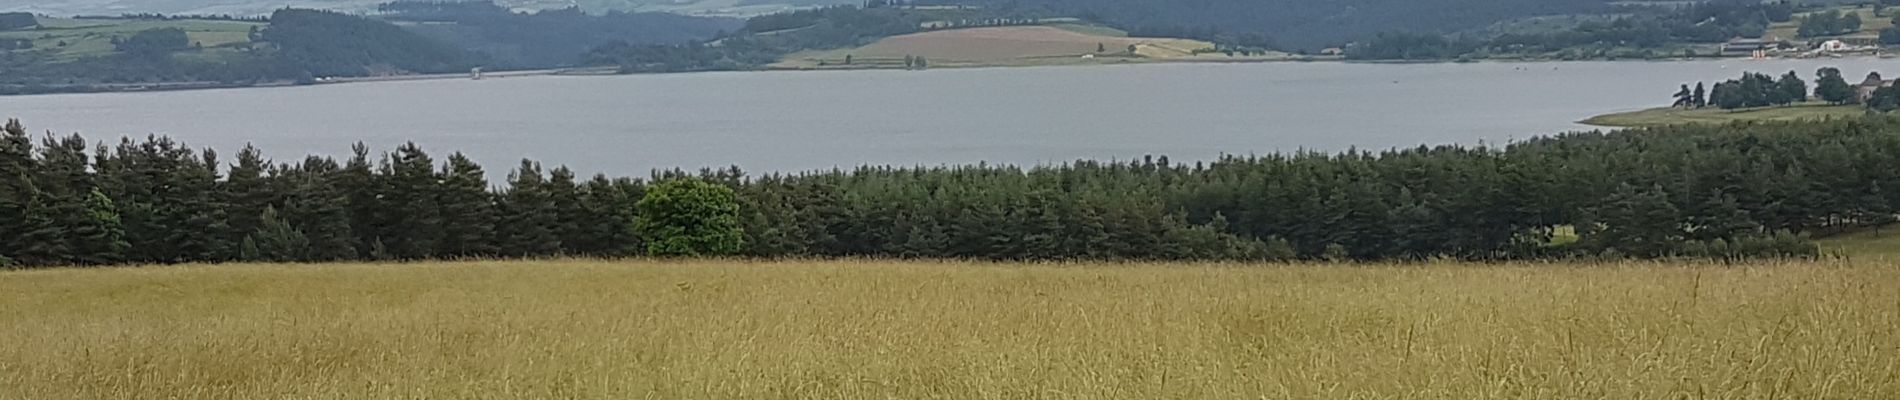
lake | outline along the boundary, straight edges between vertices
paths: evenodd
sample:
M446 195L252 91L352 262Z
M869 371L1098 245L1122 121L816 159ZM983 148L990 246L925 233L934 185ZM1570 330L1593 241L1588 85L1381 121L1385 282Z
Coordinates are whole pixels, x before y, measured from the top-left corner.
M1497 144L1571 130L1590 129L1572 122L1603 113L1667 105L1678 83L1730 79L1747 70L1780 74L1794 69L1810 80L1817 67L1837 66L1854 82L1872 68L1900 76L1900 62L1864 58L1825 60L1419 64L1282 63L1246 64L1153 64L1120 66L977 69L919 71L753 72L389 82L253 89L0 97L0 117L17 117L35 131L80 132L95 141L127 135L167 134L193 146L217 148L227 159L248 141L282 162L309 154L345 156L358 140L381 152L413 140L439 158L458 150L481 162L498 179L523 158L572 167L583 174L644 175L652 169L739 166L749 171L796 171L864 165L1043 164L1085 159L1121 160L1164 154L1178 161L1300 150L1382 149L1430 144Z

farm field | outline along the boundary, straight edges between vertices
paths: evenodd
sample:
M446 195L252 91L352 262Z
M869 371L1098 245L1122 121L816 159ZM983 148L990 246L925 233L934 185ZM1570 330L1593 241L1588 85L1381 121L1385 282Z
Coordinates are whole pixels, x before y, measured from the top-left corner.
M251 27L260 27L266 24L255 22L211 20L168 20L86 19L40 18L41 28L10 31L0 31L0 39L33 39L33 50L56 49L56 57L67 59L109 55L116 51L112 42L114 38L127 38L139 32L150 29L177 28L184 30L190 40L208 51L249 42Z
M1900 261L1900 225L1889 225L1873 229L1868 229L1820 238L1815 240L1824 253L1835 254L1861 260Z
M1657 399L1882 398L1900 391L1900 290L1900 269L1877 261L1823 261L1756 264L1425 264L1411 265L1029 264L854 261L570 261L190 266L0 272L0 399L149 398L457 398L684 399L707 398L1062 398Z
M1857 105L1836 105L1815 102L1786 106L1725 110L1713 107L1698 109L1687 109L1664 107L1595 116L1578 122L1583 124L1608 127L1646 127L1679 124L1720 124L1742 121L1792 121L1855 118L1865 115L1867 108Z
M905 56L920 56L928 59L930 67L964 67L1105 64L1162 61L1257 61L1289 59L1288 55L1280 53L1250 56L1229 56L1219 53L1197 54L1197 50L1212 50L1214 43L1187 39L1130 37L1120 31L1092 26L1066 25L989 27L942 30L889 37L865 46L851 49L800 52L789 55L771 67L783 69L844 68L902 68ZM844 64L847 54L853 58L851 65ZM1131 45L1136 48L1132 54L1128 51Z
M1891 12L1877 13L1872 6L1853 6L1834 9L1846 13L1857 13L1862 22L1860 32L1844 35L1828 37L1830 38L1851 39L1872 41L1878 39L1880 30L1893 26L1891 19ZM1801 38L1798 34L1800 24L1799 20L1810 13L1797 13L1793 21L1770 24L1766 34L1783 40L1793 40Z

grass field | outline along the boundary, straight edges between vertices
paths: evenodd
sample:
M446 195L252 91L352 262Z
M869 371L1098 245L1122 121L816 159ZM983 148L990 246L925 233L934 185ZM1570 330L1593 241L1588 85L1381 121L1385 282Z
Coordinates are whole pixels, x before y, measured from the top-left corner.
M1109 399L1211 398L1230 399L1880 399L1900 393L1900 284L1900 269L1889 264L1841 261L1743 266L1631 264L1611 265L1034 265L961 263L552 261L309 266L230 265L0 272L0 399L178 398L183 399L630 399L772 398Z
M1850 39L1878 40L1880 30L1893 26L1890 12L1884 16L1875 12L1872 6L1837 7L1837 11L1857 13L1862 21L1861 31L1855 33L1830 37ZM1790 40L1801 38L1798 34L1799 22L1807 13L1798 13L1792 21L1771 24L1766 34L1785 40Z
M1856 105L1830 105L1823 103L1805 103L1793 106L1727 110L1717 108L1687 109L1664 107L1629 112L1600 115L1579 122L1584 124L1609 127L1642 127L1678 124L1719 124L1741 121L1786 121L1815 120L1835 118L1855 118L1865 115L1866 108Z
M1130 37L1123 31L1080 24L1058 24L1047 26L990 27L942 30L889 37L859 48L802 52L789 55L772 67L784 69L853 68L902 68L905 56L921 56L927 58L931 67L969 67L1104 64L1163 61L1254 61L1288 59L1287 54L1275 53L1264 55L1231 57L1218 53L1198 53L1215 47L1213 43L1187 39ZM846 54L854 57L851 65L844 65ZM1136 47L1132 55L1127 48Z
M0 39L31 39L34 43L34 49L55 49L57 57L68 59L112 54L116 51L112 43L113 37L128 38L141 31L152 29L175 28L185 30L189 39L205 48L207 52L217 51L219 47L248 43L250 29L263 23L236 21L202 20L168 20L82 19L40 18L41 28L15 31L0 31Z
M1890 225L1877 229L1868 229L1815 239L1824 252L1841 255L1857 259L1875 261L1900 261L1900 225Z

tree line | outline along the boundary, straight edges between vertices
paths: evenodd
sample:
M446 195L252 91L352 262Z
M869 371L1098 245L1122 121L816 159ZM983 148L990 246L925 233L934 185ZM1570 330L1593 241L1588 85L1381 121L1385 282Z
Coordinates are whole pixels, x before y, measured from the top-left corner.
M1215 42L1240 46L1313 51L1343 43L1366 40L1378 32L1395 31L1430 33L1458 32L1480 29L1499 22L1544 15L1593 14L1616 11L1609 0L1378 0L1336 1L1294 0L924 0L929 4L970 4L1001 12L1080 17L1133 31L1151 27L1192 27L1215 30L1234 36L1272 37L1272 43Z
M1797 30L1798 35L1811 38L1816 37L1841 35L1859 32L1863 22L1857 12L1851 12L1843 13L1838 10L1827 10L1825 11L1811 13L1800 20L1800 24Z
M1666 5L1623 5L1607 17L1593 18L1587 17L1571 26L1559 29L1539 29L1522 32L1508 31L1486 34L1468 32L1454 35L1426 31L1409 33L1387 32L1363 40L1348 53L1351 57L1362 59L1445 59L1505 54L1532 55L1554 52L1593 52L1602 57L1618 53L1636 56L1698 56L1691 51L1684 54L1665 54L1657 51L1682 43L1718 43L1737 37L1760 37L1772 23L1793 21L1796 4L1784 1L1722 0L1698 2L1680 6Z
M1326 154L1306 152L1178 164L1160 156L1125 162L1086 161L1032 168L985 165L921 168L878 167L753 176L738 170L662 171L645 178L580 177L571 170L524 160L501 183L489 183L482 166L457 153L440 160L411 143L379 155L360 145L343 161L315 156L289 162L267 161L258 149L244 148L230 162L159 136L95 146L77 135L33 138L12 122L0 143L0 237L0 255L16 266L137 264L247 260L308 261L576 256L723 255L754 257L869 257L1016 260L1400 260L1445 257L1479 260L1590 257L1814 257L1819 251L1806 237L1884 226L1900 212L1900 190L1887 188L1900 176L1900 119L1871 118L1820 122L1686 126L1561 134L1498 147L1442 146Z
M1746 72L1739 78L1716 83L1712 89L1705 90L1705 84L1698 82L1693 89L1684 83L1674 95L1673 108L1700 108L1712 106L1727 110L1756 107L1785 106L1809 100L1808 85L1792 70L1777 79L1762 73ZM1880 82L1879 86L1864 95L1855 85L1848 82L1838 68L1824 67L1816 70L1816 80L1812 93L1814 98L1834 105L1863 104L1870 110L1884 112L1900 109L1900 88L1889 84L1877 71L1869 73L1862 82Z
M583 55L596 47L616 42L638 45L672 45L710 40L741 27L741 19L691 16L661 12L629 12L611 11L591 15L576 7L525 12L517 12L489 1L420 1L408 0L379 4L377 17L390 21L417 22L402 28L485 55L488 68L547 68L573 66L583 61Z
M229 86L244 86L265 83L311 83L320 77L352 77L399 73L457 73L485 63L485 56L410 32L393 24L338 12L285 8L271 14L268 26L254 27L248 43L228 45L230 51L207 57L179 57L198 47L180 27L158 27L113 40L115 53L73 59L59 55L58 49L0 52L0 94L20 94L111 90L115 87L157 83L206 82Z

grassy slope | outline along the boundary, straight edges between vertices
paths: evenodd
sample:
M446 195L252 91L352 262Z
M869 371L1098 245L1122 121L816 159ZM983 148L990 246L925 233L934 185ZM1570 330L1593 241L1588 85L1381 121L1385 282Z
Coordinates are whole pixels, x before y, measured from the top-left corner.
M1716 108L1692 109L1681 109L1665 107L1595 116L1579 122L1590 125L1612 127L1637 127L1697 123L1717 124L1740 121L1781 121L1812 120L1832 118L1852 118L1864 115L1866 108L1855 105L1829 105L1821 103L1808 103L1786 107L1771 107L1734 110L1723 110Z
M1891 17L1892 10L1887 11L1889 16L1883 16L1876 14L1871 6L1837 7L1836 9L1845 12L1850 11L1858 13L1862 21L1862 27L1859 33L1829 37L1836 38L1878 39L1879 31L1892 26ZM1796 19L1789 22L1771 24L1766 34L1785 40L1791 40L1801 38L1798 33L1800 19L1808 13L1796 14Z
M1871 260L1889 260L1900 261L1900 225L1883 227L1877 230L1866 230L1816 239L1824 252L1841 255L1854 259Z
M1219 53L1193 54L1196 49L1213 49L1213 43L1186 39L1162 38L1131 38L1122 30L1085 24L1062 23L1043 26L972 28L936 31L892 37L859 48L799 52L787 56L771 67L785 69L902 68L904 55L920 55L929 59L931 67L981 67L1115 64L1135 62L1185 62L1266 61L1291 59L1290 55L1279 53L1257 56L1228 56ZM981 40L961 37L971 32L1024 31L1022 38L1014 41L992 38ZM1081 55L1095 53L1098 44L1109 50L1085 60ZM1129 55L1126 50L1127 44L1137 44L1136 55ZM854 56L853 66L842 65L846 55ZM1054 28L1044 32L1029 32L1029 30Z
M235 21L191 20L160 21L156 20L110 20L41 18L42 27L38 29L0 32L0 38L20 38L34 40L34 50L47 49L58 49L57 57L64 59L75 59L83 57L109 55L116 51L110 41L115 37L125 38L144 30L166 28L184 29L191 40L203 46L206 52L226 51L222 47L249 42L249 31L251 27L265 25L261 23Z
M669 398L1118 398L1369 398L1452 399L1517 398L1882 398L1900 391L1900 290L1900 270L1880 263L1828 262L1757 266L1607 265L1242 266L1238 265L1039 265L875 262L555 261L303 266L244 265L0 272L0 399L154 398Z

